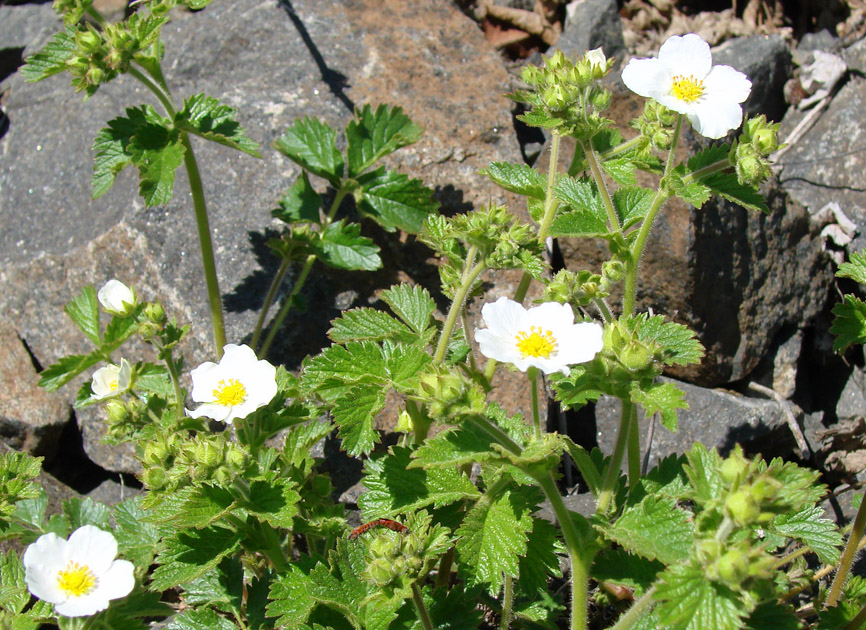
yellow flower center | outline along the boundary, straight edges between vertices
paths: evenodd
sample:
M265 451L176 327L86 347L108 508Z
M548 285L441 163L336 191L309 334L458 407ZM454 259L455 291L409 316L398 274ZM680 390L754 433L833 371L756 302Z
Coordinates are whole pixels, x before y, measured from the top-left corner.
M88 594L93 591L96 586L98 581L96 577L86 565L82 566L75 562L70 561L65 569L60 571L57 576L58 587L69 596L79 597Z
M704 93L705 89L702 81L697 79L692 75L686 76L678 75L673 77L673 84L670 92L677 98L688 103L692 103L698 100Z
M550 330L543 331L540 327L531 326L529 333L522 331L516 335L517 346L524 358L531 356L538 357L549 358L556 350L556 340Z
M118 380L114 380L108 383L108 385L110 390L115 392L118 388Z
M220 380L216 389L213 390L213 395L217 403L224 406L234 406L242 404L246 397L247 393L243 384L235 378L226 380Z

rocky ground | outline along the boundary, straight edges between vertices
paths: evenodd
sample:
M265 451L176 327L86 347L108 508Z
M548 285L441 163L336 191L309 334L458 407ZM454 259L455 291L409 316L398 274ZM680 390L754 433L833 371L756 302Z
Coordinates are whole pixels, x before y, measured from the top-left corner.
M485 202L515 203L477 172L491 161L545 161L544 136L517 123L510 102L500 96L517 87L520 66L558 48L571 55L600 45L619 60L652 52L668 35L696 31L716 46L713 58L748 73L755 84L746 109L781 122L788 145L778 158L776 179L766 189L772 213L761 217L719 201L698 211L684 203L672 204L664 214L642 268L641 304L695 328L709 352L702 367L668 375L682 381L691 409L682 414L679 434L654 431L651 460L685 450L695 440L726 450L739 441L751 452L790 457L819 467L841 498L827 508L841 520L852 486L866 479L866 377L861 349L842 357L831 353L830 307L854 287L833 279L836 264L866 245L866 189L863 185L866 115L866 50L862 2L787 3L749 0L743 7L668 0L497 1L400 0L218 0L199 13L179 13L165 32L167 78L177 96L204 91L238 108L241 122L265 148L298 116L310 114L344 126L356 104L385 102L402 107L427 130L421 142L399 155L395 166L435 187L445 213L464 211ZM0 4L0 309L0 434L8 446L44 456L54 494L79 492L110 502L138 487L132 451L100 445L101 419L96 412L72 412L75 385L50 396L36 386L38 370L66 354L84 350L83 341L63 314L62 305L83 286L118 277L148 296L160 298L171 316L197 325L183 351L192 367L207 357L209 327L186 183L179 180L174 201L162 208L143 208L132 173L123 173L109 195L90 200L90 144L104 122L149 98L131 80L117 79L83 105L63 76L27 85L15 69L60 26L48 3ZM270 209L298 172L290 162L267 147L261 161L214 146L197 146L209 202L231 341L247 337L276 266L263 246ZM377 233L387 264L382 271L361 277L322 271L306 292L308 312L292 316L270 358L291 368L324 345L328 321L347 308L374 303L377 290L404 279L438 287L435 269L424 247L395 235ZM584 443L609 449L618 416L614 401L567 416L552 410L549 418ZM592 267L604 253L602 246L557 242L551 263L572 268ZM640 104L614 78L615 117L623 122L635 115ZM486 299L514 293L515 275L492 276ZM347 501L356 497L356 465L336 480ZM505 387L505 404L518 411L527 404L516 388ZM106 3L103 9L122 13L124 7Z

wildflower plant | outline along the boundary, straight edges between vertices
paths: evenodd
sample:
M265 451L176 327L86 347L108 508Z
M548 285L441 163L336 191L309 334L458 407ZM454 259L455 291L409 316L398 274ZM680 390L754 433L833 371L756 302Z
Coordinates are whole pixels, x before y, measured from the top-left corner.
M524 164L492 163L483 174L525 200L531 222L496 204L447 218L438 214L431 190L382 164L381 159L418 139L423 131L398 108L363 106L341 133L312 116L294 122L274 146L302 169L273 212L285 228L269 245L282 261L249 345L218 343L214 358L186 373L180 352L186 332L151 295L115 282L82 289L65 310L94 347L86 354L63 357L43 372L41 384L50 391L80 379L76 406L103 405L109 443L132 443L141 466L142 494L111 509L88 499L66 501L60 514L48 514L37 460L18 453L0 453L0 538L17 538L28 550L0 555L0 623L22 630L53 622L65 629L143 627L146 619L170 617L170 630L521 628L653 628L714 630L857 627L865 613L866 586L847 572L866 520L859 514L829 592L821 579L839 560L844 536L817 506L826 491L815 472L789 462L749 457L738 447L727 458L699 444L644 473L640 468L639 409L673 432L686 401L677 385L658 379L666 367L700 362L704 350L692 331L662 315L636 311L640 262L656 217L675 195L699 207L715 194L757 212L768 210L756 188L770 175L768 156L778 147L776 126L759 117L747 120L733 144L714 143L679 164L674 156L685 118L702 134L718 139L739 124L748 80L711 66L706 45L692 35L666 43L658 59L626 66L626 83L650 98L629 140L603 115L613 98L602 81L614 65L599 49L572 60L558 52L523 73L526 89L509 96L528 105L523 121L550 132L550 165L544 173ZM87 0L57 0L67 29L27 62L31 80L69 70L76 88L88 95L119 72L129 72L154 90L166 111L134 107L98 135L94 191L101 195L124 165L137 165L147 202L160 204L170 192L174 168L183 162L194 175L189 134L258 153L226 107L202 94L174 107L159 66L158 32L175 0L157 0L118 25L78 21L94 12ZM360 215L385 228L414 234L438 256L444 313L425 286L398 284L377 295L384 308L354 307L330 323L329 344L292 374L264 357L316 262L349 272L379 268L378 247L344 211L349 198ZM541 423L540 378L563 408L578 408L607 394L623 402L619 431L613 452L588 451ZM316 446L331 439L363 465L360 524L350 522ZM611 256L599 269L548 272L543 247L548 238L603 238ZM526 371L534 418L528 420L491 400L497 370ZM519 270L523 275L513 295L481 306L483 325L470 324L466 310L493 269ZM595 503L590 516L568 509L558 479L566 455L575 464ZM849 298L838 310L839 349L866 340L862 303ZM301 266L295 285L267 329L268 314L292 265ZM399 443L384 445L375 419L385 413L399 420ZM151 360L134 360L123 344L134 337L149 349ZM659 176L655 189L637 185L638 169ZM866 283L859 257L842 271ZM574 155L560 155L562 137L576 139ZM524 304L534 283L539 304ZM75 605L93 592L92 606Z

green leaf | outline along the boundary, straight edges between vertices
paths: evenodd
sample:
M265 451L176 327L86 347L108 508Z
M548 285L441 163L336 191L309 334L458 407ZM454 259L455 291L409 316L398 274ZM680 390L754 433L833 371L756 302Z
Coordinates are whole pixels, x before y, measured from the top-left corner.
M597 581L623 586L633 589L640 593L649 589L655 581L657 576L665 567L663 563L657 560L651 560L618 548L604 550L594 559L590 574Z
M293 520L298 511L297 505L301 499L300 494L296 491L294 483L288 479L279 477L270 482L259 480L252 481L250 485L250 498L243 503L243 507L258 518L277 528L291 529L293 525Z
M104 529L110 529L109 520L111 516L111 509L103 503L97 502L89 497L78 498L77 496L63 501L63 513L69 520L70 525L73 530L81 527L85 525L92 525Z
M329 266L340 269L372 271L381 268L382 263L378 253L379 249L372 240L360 235L360 226L356 224L346 224L342 220L331 224L320 234L320 239L312 244L312 248L320 261Z
M432 622L432 627L438 630L463 630L482 627L482 613L476 599L471 594L460 588L438 588L434 590L430 585L424 585L422 589L422 596ZM389 630L424 630L424 626L418 616L417 610L414 605L407 603L399 612L397 619L389 626Z
M162 205L171 200L175 169L182 164L185 150L179 139L179 132L172 127L171 121L162 117L148 104L139 108L126 108L127 117L114 118L97 135L93 145L94 157L94 170L92 179L93 197L97 198L105 194L112 185L117 174L127 165L131 163L138 167L140 179L139 191L148 206Z
M119 503L114 509L113 515L117 526L114 532L122 556L131 561L138 567L149 567L152 562L157 547L162 535L168 533L165 529L148 522L149 511L141 507L142 499L139 495Z
M201 94L197 94L184 100L184 108L175 115L175 126L204 138L246 153L254 157L261 157L258 143L247 136L245 130L235 119L236 109L220 103L218 99Z
M719 471L722 461L716 449L708 450L701 442L696 442L686 456L688 463L684 468L692 489L691 496L699 505L705 505L720 499L725 489L725 485Z
M776 601L766 601L760 603L751 613L746 621L745 630L801 630L803 627L796 614L795 610L789 605L780 604Z
M615 182L621 186L633 186L636 182L635 171L636 167L633 161L626 157L618 157L601 162L601 165L604 170Z
M650 189L633 186L617 189L614 193L612 199L623 230L626 230L642 220L646 215L650 208L655 197L656 192Z
M746 209L769 214L769 209L764 198L758 191L751 187L740 183L735 173L731 172L717 172L699 179L700 183L708 188L713 193Z
M19 70L27 82L36 82L67 70L67 62L77 54L77 46L74 39L76 29L68 27L63 31L56 33L53 37L42 49L26 58L25 63Z
M407 339L412 335L412 331L399 321L387 314L377 309L363 307L346 311L338 318L332 321L328 336L334 343L344 343L350 341L361 341L365 340L380 341L391 338L402 339Z
M373 384L362 384L354 387L336 400L332 413L335 422L339 428L339 436L342 440L342 449L354 456L365 455L369 454L379 440L379 436L374 427L375 416L384 408L386 391L383 387Z
M480 175L485 175L505 190L542 201L546 198L546 182L544 177L535 169L525 164L514 164L503 162L492 162L489 167L480 171Z
M594 496L598 496L603 486L603 479L605 467L604 458L600 450L596 447L589 453L582 447L569 440L567 441L568 451L574 463L588 487L590 491Z
M841 264L835 275L840 278L849 278L861 284L866 284L866 251L853 252L850 256L850 261Z
M501 457L490 448L491 439L490 435L481 430L474 422L464 422L458 427L450 428L423 442L413 454L413 461L409 464L410 468L441 468L466 465L492 459L497 460Z
M643 312L635 317L636 326L638 337L642 342L654 342L662 348L662 362L666 365L686 365L700 362L704 355L704 348L696 337L696 333L685 325L679 324L666 320L664 316L658 315L649 316Z
M95 352L88 355L71 355L61 358L58 362L51 365L40 373L40 377L39 386L49 392L56 390L70 381L79 374L103 359L101 354Z
M162 591L197 578L219 564L221 560L239 549L241 536L240 534L221 527L213 526L204 529L181 531L163 540L164 547L156 559L158 566L152 576L151 588L156 591Z
M520 591L529 594L547 590L548 583L550 576L561 577L562 573L558 554L565 553L566 549L560 539L558 529L550 522L534 516L532 529L527 536L527 551L525 555L519 558L519 575Z
M533 527L532 512L536 506L524 488L505 488L495 496L483 495L465 516L463 523L456 533L460 573L470 587L484 586L491 595L497 595L502 588L504 575L519 577L519 559L527 554L527 536Z
M821 562L826 565L834 565L839 561L841 547L844 543L843 537L833 522L827 519L821 518L823 514L822 507L813 506L804 509L795 514L782 514L773 519L767 529L772 533L795 539L810 548L818 557Z
M359 211L374 220L388 232L398 229L414 234L419 234L428 215L436 212L439 206L433 195L433 191L427 187L419 179L411 179L404 174L390 171L381 168L357 178L361 188L360 195L356 196Z
M606 221L600 219L594 214L584 211L572 211L558 214L552 223L550 229L550 236L555 238L568 237L603 237L609 235L609 230Z
M532 127L540 127L550 129L563 125L563 120L560 118L551 117L546 114L540 109L534 109L526 113L516 116L517 119Z
M403 322L409 326L416 334L423 335L427 331L431 317L436 308L436 304L426 289L417 285L400 284L383 291L379 296Z
M357 500L365 520L392 517L400 513L411 512L430 506L436 508L463 500L478 498L479 492L473 483L455 467L425 470L418 468L408 469L411 450L399 447L393 447L387 456L365 460L365 473L363 484L367 491Z
M863 345L866 341L866 302L850 294L845 294L842 302L837 304L831 309L835 317L829 332L836 336L833 345L834 352L843 352L850 346L854 344Z
M327 123L315 118L305 117L296 121L273 145L275 149L279 151L310 172L329 181L334 187L338 189L344 173L344 162L341 154L336 147L336 133Z
M232 512L235 506L235 499L230 491L215 485L204 484L199 486L190 486L172 496L172 503L179 498L183 501L174 507L166 520L177 528L194 528L199 529L210 525L224 516Z
M604 536L620 544L627 551L652 560L657 559L666 564L679 562L687 558L693 542L693 529L692 514L678 507L675 500L663 497L646 496L640 503L626 507L621 515L613 525L603 529Z
M82 289L82 292L64 306L64 310L70 318L79 328L93 343L97 345L101 343L99 324L99 309L96 290L91 286L87 286Z
M182 585L184 596L184 601L192 606L209 605L226 612L239 611L242 605L244 586L244 573L242 564L238 558L226 558L218 566L192 581Z
M325 400L333 401L351 388L355 383L387 383L388 374L381 348L376 343L369 341L361 342L351 342L344 345L333 345L327 348L320 354L305 362L302 380L302 386L306 392L314 391Z
M672 630L738 630L743 627L743 620L750 611L734 591L724 585L707 579L701 567L689 565L679 565L670 568L662 574L657 585L656 599L661 600L656 609L661 625Z
M288 224L301 223L320 223L320 209L322 205L322 198L311 185L306 171L302 171L295 183L281 198L279 202L279 208L272 210L272 216Z
M0 609L16 615L20 613L29 602L31 598L24 577L25 573L23 565L17 554L11 550L4 553L0 552ZM0 619L2 619L2 613L0 613Z
M391 384L400 391L414 390L418 379L418 375L431 360L430 356L416 345L396 343L385 341L382 349L386 368Z
M424 129L413 123L400 107L391 107L381 104L373 111L372 106L368 104L355 112L355 119L349 122L346 130L347 150L350 178L360 174L380 159L404 146L418 142Z
M173 616L171 622L167 625L167 630L236 630L236 624L208 608L200 608L196 609L187 609L177 615Z
M588 180L566 177L562 177L554 187L554 193L559 200L571 208L571 212L560 213L553 222L551 228L551 236L603 236L609 234L608 218L597 189L594 183Z
M670 382L664 383L654 383L645 389L633 388L630 393L630 397L633 402L642 406L647 417L651 416L656 413L660 414L663 426L671 432L677 432L677 409L688 410L689 406L684 397L684 392Z

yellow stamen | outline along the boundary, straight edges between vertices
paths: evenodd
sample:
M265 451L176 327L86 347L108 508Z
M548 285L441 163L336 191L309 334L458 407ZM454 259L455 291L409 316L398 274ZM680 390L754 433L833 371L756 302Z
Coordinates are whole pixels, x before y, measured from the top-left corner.
M705 90L703 82L697 79L692 75L686 76L678 75L673 77L673 84L670 92L677 98L688 103L692 103L696 101L703 95Z
M118 381L116 380L112 380L108 385L110 390L115 392L118 388Z
M517 346L524 358L531 356L538 357L548 358L556 352L556 340L550 330L542 331L541 327L531 326L529 334L522 331L516 335Z
M220 380L216 389L212 391L216 403L225 406L235 406L243 403L247 394L244 385L236 379L228 379L228 381Z
M97 585L98 580L92 572L86 565L82 566L75 562L70 561L65 569L59 572L57 576L57 580L59 588L68 595L78 597L89 594Z

